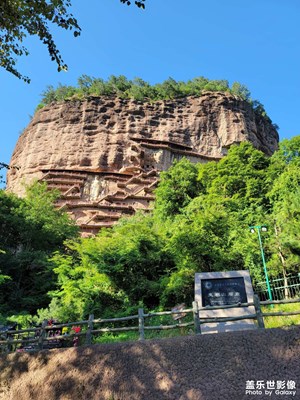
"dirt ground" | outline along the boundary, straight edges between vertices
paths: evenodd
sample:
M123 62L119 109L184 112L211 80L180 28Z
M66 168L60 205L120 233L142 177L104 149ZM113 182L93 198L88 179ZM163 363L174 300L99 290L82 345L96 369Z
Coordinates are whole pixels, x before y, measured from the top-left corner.
M300 326L287 329L272 329L190 336L141 342L132 342L65 349L46 350L35 354L17 353L0 356L0 400L10 400L143 400L177 399L182 400L219 400L264 399L268 398L280 400L300 399ZM273 390L271 396L265 395L264 390L259 394L246 394L246 381L263 381L264 385L268 381L295 382L295 394L277 393Z

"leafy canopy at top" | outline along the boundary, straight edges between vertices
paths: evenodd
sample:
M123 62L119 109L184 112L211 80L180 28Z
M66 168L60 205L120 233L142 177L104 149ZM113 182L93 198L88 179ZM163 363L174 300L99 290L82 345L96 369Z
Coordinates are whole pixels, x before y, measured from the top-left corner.
M51 33L51 27L56 26L66 30L72 30L75 37L80 35L81 29L76 19L68 10L71 5L71 0L1 0L0 5L0 66L17 77L28 83L30 82L30 78L21 74L16 67L16 58L23 55L28 55L29 51L23 44L24 39L28 36L37 36L43 44L47 46L48 52L51 60L56 62L59 71L68 69L64 62ZM144 0L134 2L138 8L145 8ZM130 5L130 1L119 0L123 3Z
M140 8L145 9L145 0L139 0L141 1L136 1L134 2L136 6ZM131 5L131 1L127 0L120 0L121 2L121 3L129 5Z
M0 2L0 65L15 76L29 83L30 79L19 72L16 67L16 57L29 54L28 50L23 44L24 39L29 35L38 37L47 48L51 59L57 63L59 71L67 68L54 41L49 24L55 25L61 28L74 30L74 37L80 35L80 28L76 19L67 11L71 4L70 0L53 0L49 1L43 0L39 1L29 0L8 0Z

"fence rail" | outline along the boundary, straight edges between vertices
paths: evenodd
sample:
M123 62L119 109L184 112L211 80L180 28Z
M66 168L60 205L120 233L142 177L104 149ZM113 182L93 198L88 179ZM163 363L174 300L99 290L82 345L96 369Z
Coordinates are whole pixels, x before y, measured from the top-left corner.
M236 321L250 319L256 320L258 329L264 328L264 317L277 316L289 316L300 315L300 306L299 311L287 312L262 312L261 306L280 304L300 303L300 298L293 299L266 301L260 301L257 295L254 295L254 302L232 304L234 305L216 306L199 308L197 302L193 302L193 307L181 310L145 313L142 308L138 309L138 314L119 318L95 319L92 313L87 320L66 323L48 326L46 319L43 323L41 327L30 328L17 330L10 330L0 333L0 352L10 352L16 350L16 345L20 344L28 351L34 351L62 346L64 342L71 342L75 346L79 344L79 337L85 336L85 345L91 344L95 336L103 333L112 332L120 332L135 331L139 333L139 340L145 340L145 331L156 330L154 331L175 329L189 327L194 327L195 334L201 334L201 325L205 324ZM228 317L202 317L203 311L224 310L235 308L241 308L254 306L255 313L244 315ZM168 315L176 316L178 322L167 325L145 325L145 320L153 317L166 316ZM119 322L131 321L138 320L137 326L117 327L95 327L95 325L107 324ZM194 320L190 322L182 322L181 313L183 317L188 314L192 314ZM74 333L67 333L63 334L63 330L70 327L74 328Z
M294 276L290 276L274 279L270 279L269 281L271 293L274 300L282 300L287 298L300 297L300 273ZM265 281L255 284L255 291L258 295L261 301L268 299L269 297L267 286Z

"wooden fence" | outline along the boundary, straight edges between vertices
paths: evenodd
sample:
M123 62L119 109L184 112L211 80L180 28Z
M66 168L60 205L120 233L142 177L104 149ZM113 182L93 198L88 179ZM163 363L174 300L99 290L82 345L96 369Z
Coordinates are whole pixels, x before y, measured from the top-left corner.
M255 294L253 303L241 303L224 306L218 306L198 308L197 302L193 302L193 308L173 311L167 311L148 313L145 314L143 308L138 308L138 314L119 318L101 319L95 319L93 314L90 315L88 320L67 323L48 326L48 321L44 321L41 327L18 330L11 330L0 333L0 352L8 352L15 351L17 346L20 345L28 351L34 351L56 347L60 347L65 341L74 346L78 345L79 337L85 336L85 345L92 345L93 337L102 333L111 332L137 331L139 334L139 340L145 340L145 331L153 330L157 331L182 328L187 327L193 327L195 334L201 334L201 325L204 324L235 321L252 319L257 321L257 326L260 330L264 328L264 317L277 316L285 316L300 315L300 311L288 312L262 312L261 305L266 305L296 303L300 303L300 298L296 299L273 301L266 301L260 302L258 296ZM201 317L201 312L209 310L218 310L254 306L255 313L233 317L217 317L211 318L205 317ZM189 322L182 322L180 317L174 324L168 325L163 325L149 326L144 323L146 319L154 317L170 315L178 317L187 315L188 314L193 314L193 320ZM120 322L132 321L137 320L136 326L118 327L97 327L95 330L95 326ZM73 328L74 333L70 333L62 334L63 329Z

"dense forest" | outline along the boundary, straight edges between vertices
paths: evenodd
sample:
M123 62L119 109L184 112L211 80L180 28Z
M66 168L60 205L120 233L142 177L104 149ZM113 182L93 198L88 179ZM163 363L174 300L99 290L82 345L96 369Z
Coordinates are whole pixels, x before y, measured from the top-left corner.
M47 191L46 186L37 183L27 189L27 198L21 199L0 190L0 285L0 312L2 320L32 321L52 317L65 321L86 318L91 311L97 316L111 316L131 312L141 305L149 310L172 307L179 302L190 304L193 298L195 272L249 269L254 284L264 280L258 237L250 233L249 226L265 224L269 229L262 236L270 278L283 277L298 274L300 262L300 136L281 142L279 149L272 157L268 157L248 143L232 146L227 156L220 161L194 165L185 159L175 163L168 171L162 172L153 212L122 219L112 228L102 230L95 238L79 238L77 229L64 212L56 210L53 205L58 193Z
M67 100L82 100L91 96L117 96L123 98L134 99L140 101L148 101L167 100L190 96L199 96L205 91L216 91L227 92L237 96L241 99L246 101L253 107L254 111L271 122L262 104L257 100L251 99L251 94L247 87L239 82L235 82L230 86L227 80L211 80L201 76L185 82L175 80L171 77L163 82L152 85L140 78L129 80L124 75L116 76L112 75L108 80L83 75L78 78L77 87L73 86L60 85L56 88L49 86L42 94L41 102L36 109L39 109L53 102L59 102Z

